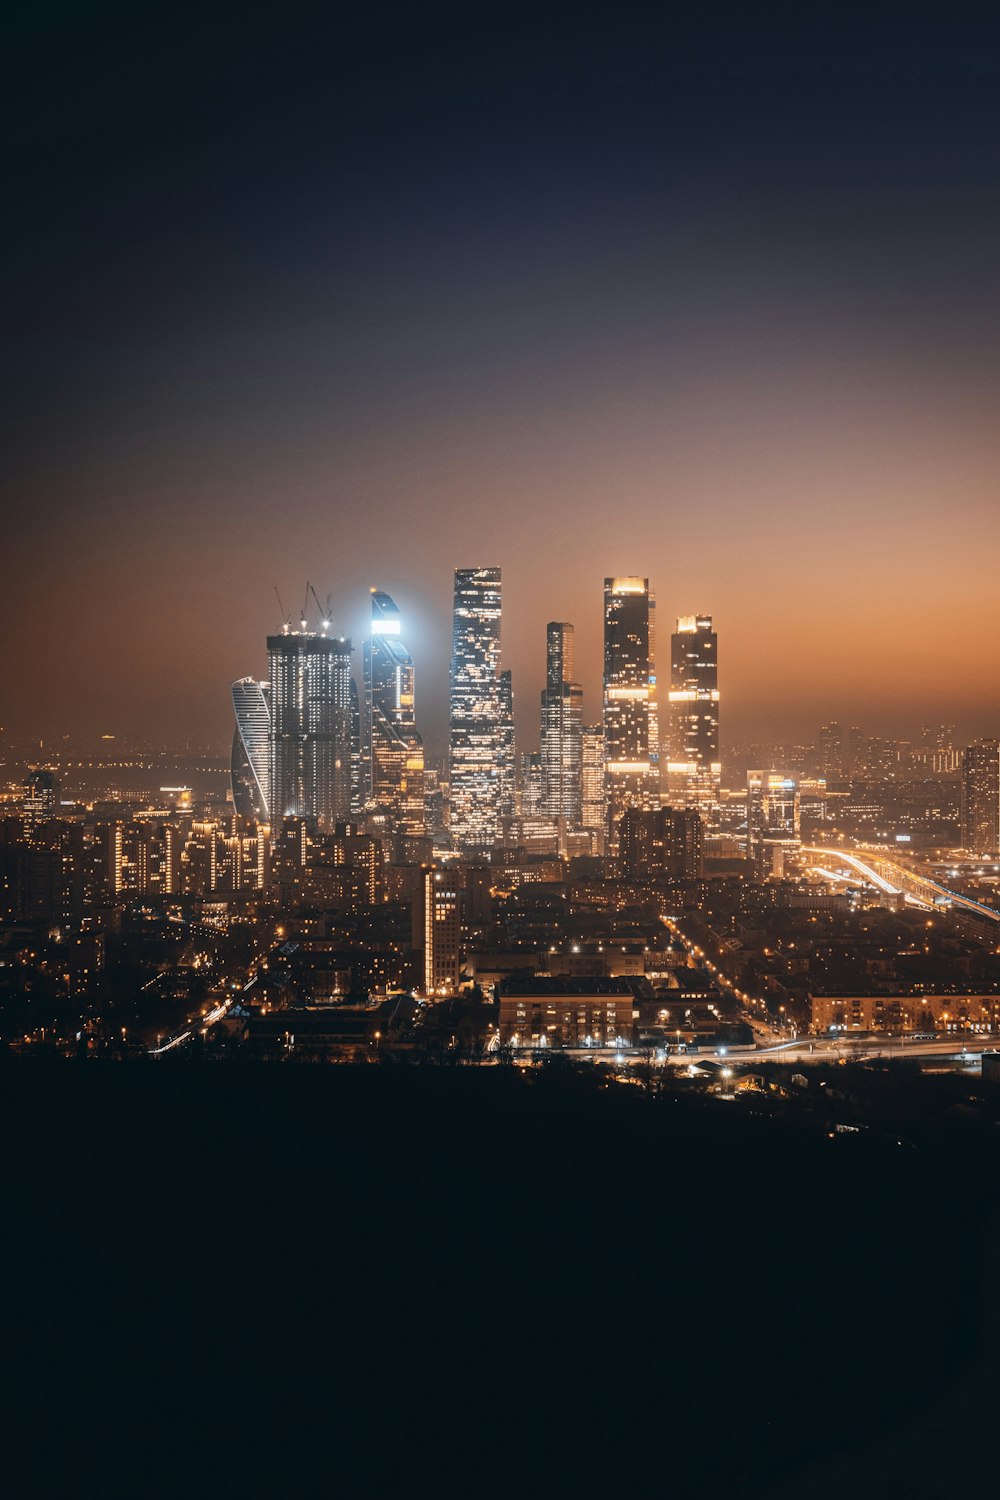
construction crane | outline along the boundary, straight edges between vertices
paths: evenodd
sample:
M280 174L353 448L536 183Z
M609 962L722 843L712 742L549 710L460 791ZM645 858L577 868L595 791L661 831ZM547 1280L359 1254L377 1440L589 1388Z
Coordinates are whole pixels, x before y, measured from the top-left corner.
M327 602L325 610L321 604L314 588L310 582L307 586L315 601L321 617L321 627L324 632L329 628L332 616L331 603L331 596L327 595Z
M282 624L283 633L288 634L291 626L291 616L286 611L281 599L277 586L275 585L274 590L279 607Z

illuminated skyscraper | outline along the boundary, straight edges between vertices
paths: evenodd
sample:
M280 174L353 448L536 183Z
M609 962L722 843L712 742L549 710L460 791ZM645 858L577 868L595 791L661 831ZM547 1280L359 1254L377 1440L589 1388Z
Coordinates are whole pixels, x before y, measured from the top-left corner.
M550 818L564 817L573 827L579 826L581 814L582 727L582 688L573 680L574 664L574 632L572 624L551 621L547 627L546 684L541 696L541 752L544 782L543 811Z
M964 749L962 760L961 809L961 829L962 847L976 854L996 854L1000 849L1000 740L983 739Z
M304 630L296 632L286 626L283 634L267 638L270 668L271 747L270 810L274 822L289 816L313 818L327 825L349 818L351 794L350 640Z
M24 781L20 806L23 823L30 830L59 816L60 784L57 773L51 767L37 767L31 769Z
M720 788L718 656L717 635L713 629L711 615L678 617L676 633L671 637L671 676L669 694L670 713L667 753L666 799L675 807L695 806L705 811L719 802Z
M502 728L500 668L501 632L501 580L499 568L456 569L454 585L453 643L450 676L450 834L459 850L480 855L489 853L497 842L502 798L506 782L504 769L506 750Z
M349 686L350 715L351 771L350 781L351 787L351 812L361 812L365 801L362 747L362 720L359 694L356 680L352 674Z
M424 966L424 992L428 997L453 995L457 990L459 982L461 921L461 900L459 888L459 870L453 867L445 870L428 867L422 873L423 954Z
M783 875L786 855L800 848L800 794L797 780L779 771L750 770L747 774L747 858L758 879Z
M269 819L271 713L269 706L270 684L247 677L233 683L231 691L236 721L231 753L231 786L234 809L239 816L265 822Z
M602 725L583 727L581 753L581 824L594 835L595 853L603 853L606 834L605 784L604 763L604 733Z
M617 854L620 818L628 807L650 808L658 802L653 615L653 600L647 579L632 577L605 578L604 589L604 689L603 721L605 745L605 780L607 853Z
M515 811L517 772L516 739L511 670L500 672L498 693L499 710L500 784L500 798L499 805L501 818L514 816Z
M385 814L394 828L416 838L424 834L424 758L422 741L415 725L414 663L400 637L401 628L399 610L387 593L371 590L372 619L370 636L365 640L363 656L364 686L364 712L362 716L362 755L364 802Z

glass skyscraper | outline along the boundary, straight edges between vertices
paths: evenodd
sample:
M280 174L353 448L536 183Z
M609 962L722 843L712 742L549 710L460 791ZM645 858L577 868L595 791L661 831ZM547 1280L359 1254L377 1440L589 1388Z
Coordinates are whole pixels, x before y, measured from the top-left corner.
M669 692L669 727L667 753L666 799L675 807L696 806L704 811L719 803L721 772L719 744L718 638L710 615L678 617L676 630L671 639L671 676Z
M800 845L800 794L797 780L780 771L748 770L747 775L747 858L755 875L760 879L783 875L785 854L796 851Z
M239 816L265 822L269 820L271 771L270 764L271 715L269 706L270 684L247 677L233 683L231 691L236 722L233 737L231 760L231 785L234 810Z
M303 630L298 633L287 628L282 634L267 637L270 668L271 748L270 809L273 822L286 817L312 818L327 826L349 817L351 804L351 640Z
M489 853L497 842L503 792L506 784L500 673L501 627L501 577L499 568L474 568L455 571L452 657L450 673L450 835L458 850L481 855Z
M544 783L543 812L553 819L563 817L573 827L579 826L581 818L582 728L582 689L574 680L574 628L566 622L549 622L546 635L546 685L541 695L541 752Z
M595 853L603 853L606 834L606 820L603 724L583 727L581 739L581 824L594 835Z
M393 828L413 836L422 836L425 829L424 804L424 748L415 724L414 662L402 641L399 610L388 593L371 590L372 629L364 644L363 659L364 689L364 712L362 716L362 757L364 802L387 816Z
M650 808L658 803L658 784L653 615L654 603L647 578L615 577L604 581L604 690L603 721L605 745L605 790L607 817L607 853L617 854L620 819L628 807Z

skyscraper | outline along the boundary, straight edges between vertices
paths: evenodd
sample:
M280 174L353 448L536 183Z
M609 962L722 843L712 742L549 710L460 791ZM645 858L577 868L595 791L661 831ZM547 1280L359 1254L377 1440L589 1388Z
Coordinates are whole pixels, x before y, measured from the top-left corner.
M505 788L500 675L501 624L501 580L499 568L456 569L454 583L453 642L450 675L450 834L455 845L464 852L487 855L497 842L502 794Z
M423 743L415 725L415 690L413 661L400 637L401 627L399 611L388 593L371 590L372 627L363 649L364 711L362 718L362 773L364 801L385 814L394 828L413 836L422 836L425 828L423 775L424 769Z
M423 928L424 993L429 997L451 995L457 991L459 982L461 924L461 901L458 881L460 872L454 867L449 870L428 867L423 870L421 888Z
M666 798L674 807L695 806L705 811L719 802L721 774L719 747L719 705L717 633L713 630L711 615L678 617L676 631L671 638L671 675L669 693L670 712L667 754Z
M304 630L296 632L286 626L282 634L267 637L270 668L271 747L269 800L271 817L274 822L289 816L312 818L329 825L349 817L351 796L350 640Z
M594 835L594 853L603 853L606 834L604 755L604 737L603 726L599 724L582 728L581 767L581 825Z
M658 800L656 769L655 671L653 660L653 600L647 579L634 577L605 578L604 587L604 690L603 721L605 745L605 778L607 853L617 854L620 820L627 807L651 808Z
M582 728L582 689L574 680L574 632L572 624L551 621L547 626L546 685L541 695L541 751L544 781L543 810L551 818L563 817L574 827L579 826L581 814Z
M764 879L771 875L781 876L784 872L785 855L800 848L800 794L797 780L779 771L749 770L747 774L747 858L757 879Z
M30 770L23 783L20 807L23 822L28 831L59 816L60 783L57 773L50 767L37 767Z
M512 676L511 670L503 670L499 677L499 727L500 784L499 803L500 818L508 818L515 815L517 771L516 736L513 701Z
M967 747L962 756L961 811L961 835L963 848L977 854L994 854L1000 851L1000 740L982 739Z
M269 818L271 713L269 708L270 684L247 677L233 682L231 692L236 721L231 752L231 786L234 809L238 816L266 822Z

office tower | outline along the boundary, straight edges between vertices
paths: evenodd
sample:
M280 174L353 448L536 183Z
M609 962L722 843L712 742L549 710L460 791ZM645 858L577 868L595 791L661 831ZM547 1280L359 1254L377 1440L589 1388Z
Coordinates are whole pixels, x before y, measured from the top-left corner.
M594 835L595 853L603 852L605 837L605 805L604 734L602 725L583 727L581 739L581 825Z
M269 704L270 684L247 677L233 683L231 691L236 722L231 751L231 785L233 805L238 816L266 822L269 816L271 714Z
M523 817L536 818L543 816L545 784L544 779L544 767L541 752L524 752L519 759L519 788L516 811Z
M423 743L415 725L414 663L401 638L401 623L398 609L389 594L373 589L371 593L372 627L363 649L364 703L361 725L362 763L362 787L366 805L385 815L392 830L418 838L425 832Z
M328 825L349 816L351 791L350 676L351 641L305 630L294 632L287 625L282 634L267 637L270 668L270 707L272 720L269 800L272 822L291 816L309 818Z
M675 807L694 806L707 812L719 803L721 774L719 735L718 644L710 615L678 617L676 631L671 638L671 676L669 692L670 711L666 787L667 800Z
M459 980L461 913L458 870L454 867L446 870L427 868L423 871L421 886L423 930L424 991L426 997L447 996L457 992Z
M655 681L652 622L653 602L647 579L632 577L605 578L604 587L604 688L603 721L605 745L605 778L607 853L617 854L620 818L629 806L648 808L658 801L656 762Z
M819 732L818 747L819 771L828 781L842 779L845 771L845 747L842 727L837 721L822 725Z
M504 767L510 746L503 741L509 731L502 728L500 666L501 632L501 577L499 568L456 569L454 583L453 641L450 674L450 833L454 845L463 852L487 856L497 842L502 798L509 793Z
M349 687L350 703L351 787L351 812L360 812L364 805L365 796L362 745L362 721L359 692L354 676L352 674Z
M1000 849L1000 740L983 738L966 748L962 757L961 788L961 831L962 847L975 854L996 854Z
M498 690L499 716L498 726L500 775L499 810L501 818L514 816L516 806L517 757L512 685L512 674L510 670L500 672Z
M20 804L22 821L29 838L33 830L42 824L57 818L59 814L60 784L58 776L51 767L38 767L30 770L23 783Z
M800 792L795 779L777 771L751 770L747 772L747 858L756 877L760 879L784 874L785 856L800 847Z
M632 880L643 880L664 877L675 880L693 880L701 877L703 862L703 824L699 812L692 808L677 809L667 807L654 810L628 809L622 817L619 838L619 856L623 877Z
M574 680L574 632L572 624L551 621L547 626L546 686L541 695L541 755L544 781L543 810L549 818L564 818L573 827L579 826L581 814L582 727L582 689Z

